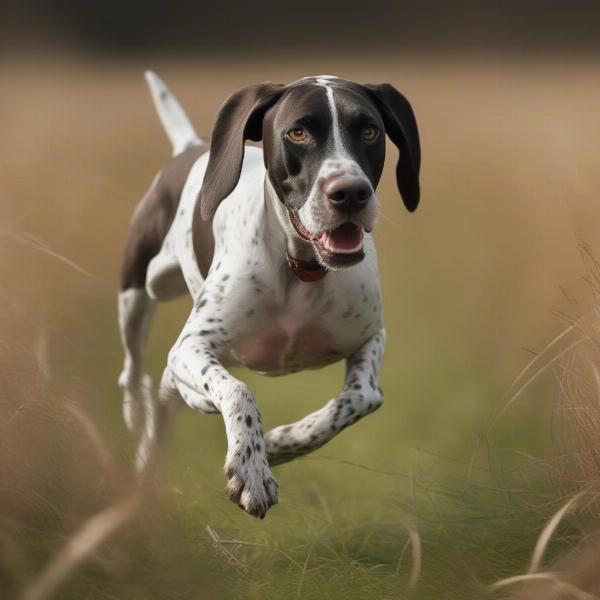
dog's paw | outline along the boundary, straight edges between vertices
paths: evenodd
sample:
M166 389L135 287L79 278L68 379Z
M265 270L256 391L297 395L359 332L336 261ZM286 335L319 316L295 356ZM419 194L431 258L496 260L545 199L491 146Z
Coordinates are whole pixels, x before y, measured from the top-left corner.
M133 433L140 433L145 426L149 411L153 409L152 388L152 380L148 375L144 375L137 382L132 382L129 374L124 371L119 378L119 386L123 391L123 415L125 423L129 431Z
M248 513L259 518L264 518L268 509L278 502L278 485L268 465L264 450L257 450L249 445L235 450L227 460L225 466L225 471L227 479L226 490L226 496Z

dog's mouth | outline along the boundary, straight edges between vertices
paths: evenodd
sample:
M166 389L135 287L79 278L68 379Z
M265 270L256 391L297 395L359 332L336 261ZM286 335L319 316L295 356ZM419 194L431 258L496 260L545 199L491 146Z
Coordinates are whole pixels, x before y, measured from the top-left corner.
M331 254L353 254L362 250L363 246L364 236L363 229L352 222L347 222L335 228L320 235L318 242L321 247L327 252Z
M301 222L297 213L289 211L290 220L299 236L303 239L314 244L322 260L329 266L335 267L346 266L357 263L364 258L364 230L361 226L348 221L330 230L318 233L313 233L307 230Z

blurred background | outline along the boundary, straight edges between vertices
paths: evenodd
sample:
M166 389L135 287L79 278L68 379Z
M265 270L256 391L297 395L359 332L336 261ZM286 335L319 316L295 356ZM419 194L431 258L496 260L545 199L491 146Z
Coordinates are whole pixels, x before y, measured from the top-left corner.
M526 572L540 532L565 501L597 481L594 435L598 422L595 301L600 222L600 151L599 4L591 1L399 2L208 3L9 1L0 6L0 420L0 595L4 598L132 599L243 598L483 598L493 581ZM134 447L121 419L121 395L116 384L122 359L116 319L117 274L128 221L136 204L171 151L142 80L146 68L156 69L179 98L200 132L208 136L220 102L243 85L264 80L287 82L306 75L328 73L363 82L391 82L410 99L419 122L423 154L421 206L413 216L405 212L394 185L393 160L389 160L378 192L384 209L376 233L389 341L381 381L386 400L382 408L313 455L274 469L280 484L280 502L263 521L255 521L224 498L222 465L226 449L222 419L182 411L151 483L138 490L129 469ZM255 391L267 428L304 416L337 393L343 376L342 364L318 371L271 380L243 370L235 372ZM191 304L185 299L159 307L149 342L149 369L156 382ZM594 533L595 499L563 519L544 556L545 570ZM592 577L581 587L599 594Z

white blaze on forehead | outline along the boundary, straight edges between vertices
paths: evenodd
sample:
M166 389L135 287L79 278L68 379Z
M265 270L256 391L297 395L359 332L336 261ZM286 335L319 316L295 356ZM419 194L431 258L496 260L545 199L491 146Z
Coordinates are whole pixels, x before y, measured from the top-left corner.
M331 84L332 81L340 79L339 77L332 75L320 75L318 76L310 76L304 77L299 81L308 80L314 80L316 84L325 88L332 117L333 145L333 154L338 156L340 158L344 158L348 157L348 153L346 152L342 142L339 118L337 107L335 103L334 94Z
M317 84L325 88L332 117L332 128L334 145L333 150L335 154L341 157L347 157L347 153L344 148L342 141L341 135L339 118L333 90L329 84L331 79L338 79L333 76L319 76L316 80Z

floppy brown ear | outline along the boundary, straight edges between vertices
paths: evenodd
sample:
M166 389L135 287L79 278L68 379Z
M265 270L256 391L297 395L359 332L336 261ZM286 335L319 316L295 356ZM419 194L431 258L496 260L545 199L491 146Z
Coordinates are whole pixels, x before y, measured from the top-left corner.
M243 88L228 98L220 108L213 130L208 163L199 197L202 218L207 221L213 217L221 201L233 191L239 180L243 161L245 140L258 141L262 139L262 123L265 112L279 99L285 86L281 84L263 83Z
M406 208L412 213L419 205L420 193L419 175L420 167L420 145L418 129L414 113L409 102L397 89L388 83L381 84L368 84L364 86L369 92L379 110L385 125L387 135L399 150L400 154L396 169L397 185Z

